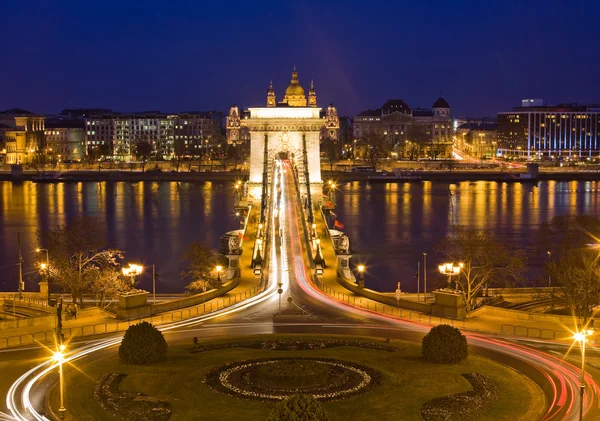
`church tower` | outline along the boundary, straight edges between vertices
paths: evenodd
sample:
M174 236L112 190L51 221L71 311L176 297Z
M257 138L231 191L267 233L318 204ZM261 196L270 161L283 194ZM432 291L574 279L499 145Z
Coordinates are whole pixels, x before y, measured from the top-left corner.
M272 80L270 83L268 92L267 97L267 107L276 107L276 99L273 87Z
M311 80L311 81L308 98L308 106L311 107L316 107L317 105L317 101L316 94L314 86L314 80Z
M288 106L295 107L306 107L306 98L303 87L299 83L298 73L296 70L295 65L290 83L290 84L286 90L284 99L283 99L282 103L286 103Z

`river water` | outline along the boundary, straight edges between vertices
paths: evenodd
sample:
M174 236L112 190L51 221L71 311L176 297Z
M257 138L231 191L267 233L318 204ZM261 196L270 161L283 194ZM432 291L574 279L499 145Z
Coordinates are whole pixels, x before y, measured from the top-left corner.
M540 224L557 215L600 214L600 182L540 182L538 186L481 181L452 184L434 182L371 185L355 182L342 184L337 192L337 217L344 225L344 231L350 237L354 263L363 263L367 266L366 285L377 290L392 291L400 280L404 291L416 291L415 273L423 252L427 253L428 285L440 280L434 271L441 259L434 251L436 243L455 225L490 230L504 241L527 250L532 268L529 273L532 278L540 276L543 259L541 252L535 250L535 234ZM48 184L0 182L0 291L16 290L17 281L17 233L21 232L26 290L35 291L40 277L34 263L41 257L34 252L38 229L50 229L78 215L98 216L107 226L109 244L126 251L126 260L148 265L155 264L159 275L157 292L181 292L185 284L178 275L184 268L181 258L188 244L199 241L216 248L221 234L239 227L233 208L233 190L230 183L196 182L89 182ZM141 280L142 288L151 287L151 271L146 271Z

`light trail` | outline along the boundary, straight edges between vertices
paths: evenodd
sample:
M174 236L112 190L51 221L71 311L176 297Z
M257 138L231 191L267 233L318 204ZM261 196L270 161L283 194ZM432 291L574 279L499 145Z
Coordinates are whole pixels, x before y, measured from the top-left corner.
M28 421L34 420L41 421L51 421L46 417L38 413L31 401L32 390L36 383L54 370L57 366L50 361L48 361L30 369L12 384L7 394L6 404L13 417L9 420ZM271 254L270 280L268 288L254 297L244 301L206 315L199 316L183 321L173 322L156 327L161 331L166 332L195 325L210 320L222 317L241 311L270 299L277 295L277 279L276 271L284 267L278 265L275 243L275 236L279 234L270 228ZM70 363L96 352L118 345L121 341L122 337L99 341L95 343L81 347L65 357L64 363ZM281 245L282 256L286 254L286 247L282 240ZM271 221L274 225L276 212L271 211ZM287 279L287 272L282 272L284 279ZM272 181L275 188L276 176ZM281 172L281 165L278 165L278 171ZM280 217L283 212L277 212ZM19 402L19 395L21 399L21 406ZM289 287L289 282L284 286Z
M561 359L529 347L465 332L471 344L500 353L528 364L546 377L554 392L546 412L542 417L542 421L574 420L578 419L578 408L575 404L579 402L579 377L581 372L579 368ZM297 205L292 205L294 213L293 217L289 214L290 220L295 221L295 228L293 232L295 238L292 242L292 247L295 258L295 273L297 282L304 292L317 300L346 312L361 314L369 318L382 321L423 333L428 332L431 326L397 318L354 306L327 295L319 289L311 282L303 256L302 243L300 239L299 219ZM584 408L584 416L596 404L600 409L600 402L598 398L598 386L590 375L585 375L586 391L583 404ZM291 181L288 175L286 182ZM563 407L568 403L567 408Z

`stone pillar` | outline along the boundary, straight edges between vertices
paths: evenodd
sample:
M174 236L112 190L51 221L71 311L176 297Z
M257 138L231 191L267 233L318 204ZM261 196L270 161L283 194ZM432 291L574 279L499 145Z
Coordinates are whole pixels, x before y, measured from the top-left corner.
M239 262L240 260L240 254L227 254L228 261L229 263L226 274L226 280L228 281L234 279L239 272L240 270Z
M49 299L49 285L47 281L42 281L40 282L39 283L40 297L43 299Z

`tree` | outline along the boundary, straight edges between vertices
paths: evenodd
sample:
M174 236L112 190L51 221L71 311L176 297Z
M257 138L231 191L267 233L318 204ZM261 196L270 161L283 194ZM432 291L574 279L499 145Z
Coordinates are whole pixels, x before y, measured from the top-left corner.
M82 302L82 294L89 291L92 284L103 275L104 271L117 267L117 258L123 258L120 250L107 248L105 243L106 235L106 228L98 219L89 217L77 217L65 225L60 225L53 230L45 231L38 230L40 244L46 244L52 259L53 279L58 279L63 288L72 295L74 302L77 298Z
M135 150L135 154L136 158L142 162L142 172L144 172L146 163L148 159L151 155L153 151L152 145L147 141L141 141L136 144Z
M127 329L119 348L119 356L121 360L133 364L148 364L165 360L167 357L168 345L162 332L148 322L145 321L140 323L132 325Z
M182 277L190 282L185 288L191 292L205 292L206 290L220 286L216 275L215 267L221 263L217 252L201 243L191 243L182 259L187 262L187 270L181 273Z
M574 315L581 319L585 325L593 313L593 308L600 304L600 268L597 251L588 249L571 249L567 248L562 250L559 258L549 261L546 266L548 272L551 276L554 282L561 287L568 305L571 309Z
M339 160L339 150L338 145L336 140L328 137L326 137L322 143L322 147L328 160L330 167L330 171L333 171L333 167L335 163Z
M413 160L415 156L419 157L426 144L430 142L431 136L423 125L415 124L411 124L407 130L406 137L406 151L408 155L410 160Z
M130 290L131 286L129 279L125 279L118 267L117 267L107 262L104 264L100 264L99 269L95 275L95 278L92 280L90 290L98 298L98 306L103 309L109 306L113 300L118 298L118 296Z
M305 395L294 395L280 402L278 402L269 416L268 421L328 421L329 418L323 409L321 403L319 402L311 396Z
M455 327L445 324L441 324L431 329L422 339L422 355L426 360L437 363L457 363L468 357L468 347L466 337Z
M185 145L184 140L177 137L174 141L174 151L176 166L176 170L178 173L182 157L186 155L187 153L187 145Z
M240 157L238 152L236 146L233 145L229 145L227 151L227 155L226 153L227 160L234 163L234 169L237 171L238 162L240 161Z
M394 146L390 138L379 131L372 131L365 134L361 139L361 143L364 147L365 154L366 158L371 165L376 168L380 160L388 157Z
M527 259L523 250L510 250L489 233L477 230L468 230L458 229L455 234L450 235L438 245L438 251L452 262L464 263L460 274L452 279L457 282L458 289L464 293L466 310L470 311L474 309L477 301L477 297L482 294L484 289L487 297L487 290L490 285L495 286L513 285L522 281Z

